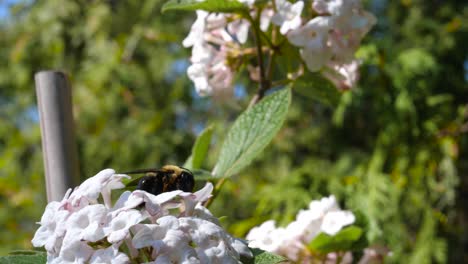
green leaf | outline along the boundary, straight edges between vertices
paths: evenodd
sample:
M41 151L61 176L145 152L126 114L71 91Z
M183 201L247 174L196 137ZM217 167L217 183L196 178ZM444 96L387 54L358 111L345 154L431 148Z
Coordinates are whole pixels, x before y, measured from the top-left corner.
M306 74L294 82L294 88L298 93L302 95L318 101L333 107L338 104L342 93L329 81L317 73L306 73Z
M212 172L200 169L194 169L196 170L191 170L192 174L193 173L195 180L196 181L201 181L212 180L216 178L210 173Z
M12 255L0 257L0 263L3 264L31 264L46 263L47 259L47 256L45 252L41 251L27 251L21 250L23 251L17 251L9 253Z
M228 13L235 12L239 13L248 11L247 7L243 4L235 0L207 0L203 1L191 0L171 0L163 5L162 10L163 13L167 11L177 10L186 11L204 10L210 12L217 12Z
M273 264L277 263L286 262L287 260L286 258L267 252L257 248L252 248L251 250L253 254L254 258L252 263L257 264Z
M281 256L276 255L257 248L249 248L253 254L253 258L249 258L242 256L241 257L241 262L245 264L273 264L285 262L287 261L287 259Z
M257 104L247 110L238 117L229 131L220 151L219 158L213 172L214 177L229 177L239 172L253 161L270 142L280 129L286 117L289 107L291 99L291 92L289 86L266 97Z
M141 178L145 176L146 175L142 175L137 177L135 177L137 178L133 177L129 179L124 178L123 177L122 182L125 186L126 187L130 187L137 186Z
M190 170L199 169L200 169L207 155L211 141L212 136L213 132L213 128L214 127L210 126L203 130L195 142L194 146L193 146L191 155L187 160L183 166L184 167Z
M320 233L308 246L312 250L325 254L330 252L341 251L352 250L355 243L359 241L363 233L362 229L356 226L350 226L341 230L340 232L333 236L328 235L324 233Z

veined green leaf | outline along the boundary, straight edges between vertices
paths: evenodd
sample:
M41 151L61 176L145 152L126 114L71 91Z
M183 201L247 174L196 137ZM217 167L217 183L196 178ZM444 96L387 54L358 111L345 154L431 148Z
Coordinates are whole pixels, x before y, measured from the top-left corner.
M239 2L235 0L207 0L203 1L191 0L171 0L163 5L162 10L163 13L167 11L177 10L186 11L204 10L210 12L220 12L224 13L233 12L248 12L247 8L244 4Z
M237 118L227 135L221 149L218 161L213 171L214 177L229 177L239 172L245 167L250 164L255 157L267 146L280 129L286 117L289 107L291 99L291 92L289 87L269 95L257 104L248 109Z
M10 253L12 255L0 257L0 263L3 264L35 264L46 263L47 259L47 256L45 252L39 251L19 251Z
M202 131L196 140L192 149L192 151L191 155L187 160L183 166L189 170L200 169L207 155L211 141L212 136L213 132L213 128L214 127L210 126L204 130Z
M262 250L257 248L251 248L251 250L253 254L253 258L249 261L245 261L244 263L263 264L272 264L281 263L287 261L287 259L281 256L276 255Z
M341 92L329 81L317 73L306 73L305 75L294 82L294 89L300 94L330 106L336 106L338 103L341 96Z

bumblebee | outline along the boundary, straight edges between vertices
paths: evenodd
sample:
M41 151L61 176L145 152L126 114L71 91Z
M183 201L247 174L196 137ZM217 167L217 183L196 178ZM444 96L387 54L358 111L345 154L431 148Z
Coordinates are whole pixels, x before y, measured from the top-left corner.
M191 171L187 169L178 166L172 165L166 165L159 169L144 169L127 172L124 174L134 174L145 173L145 176L138 179L137 189L145 191L156 195L166 192L177 190L181 190L185 192L192 192L195 184L194 177Z

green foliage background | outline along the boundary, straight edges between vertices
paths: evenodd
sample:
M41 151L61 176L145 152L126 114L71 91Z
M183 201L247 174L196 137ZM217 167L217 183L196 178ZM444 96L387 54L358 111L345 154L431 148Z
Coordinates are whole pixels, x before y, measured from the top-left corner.
M294 90L291 107L286 123L262 156L246 169L226 182L222 192L211 208L217 216L226 216L224 223L236 236L243 236L252 227L272 217L284 225L312 200L334 193L345 207L361 214L367 223L367 237L372 243L389 247L394 254L389 263L461 263L468 260L466 252L468 232L466 214L468 159L468 93L467 80L468 6L460 1L395 1L367 0L367 6L380 20L357 54L363 59L361 81L354 91L343 94L335 107L312 100L306 88ZM191 13L160 12L163 0L128 1L44 0L40 1L16 1L9 16L0 21L0 255L11 250L31 248L30 242L46 203L39 126L37 119L33 75L42 69L62 69L71 74L76 131L78 137L80 166L83 180L108 166L121 171L132 169L159 166L169 163L183 164L189 155L197 134L207 125L214 125L213 143L203 168L212 169L225 132L235 118L248 104L248 96L237 95L236 100L220 102L198 97L185 74L189 52L180 45L195 17ZM247 84L247 95L252 95L257 88Z

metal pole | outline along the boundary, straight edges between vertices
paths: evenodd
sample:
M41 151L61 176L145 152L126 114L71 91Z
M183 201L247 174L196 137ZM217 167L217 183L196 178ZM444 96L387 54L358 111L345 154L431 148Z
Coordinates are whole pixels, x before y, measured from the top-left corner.
M58 201L62 199L67 189L79 185L79 170L75 137L74 132L71 93L71 88L67 77L65 73L58 71L42 71L35 74L36 91L37 95L41 132L47 194L48 201Z

